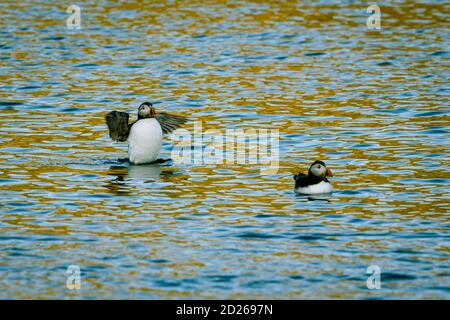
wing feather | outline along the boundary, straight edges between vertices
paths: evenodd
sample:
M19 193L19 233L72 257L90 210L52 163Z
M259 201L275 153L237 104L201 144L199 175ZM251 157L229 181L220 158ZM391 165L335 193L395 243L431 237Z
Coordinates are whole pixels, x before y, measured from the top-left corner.
M186 117L175 115L167 114L169 113L157 113L155 116L156 120L157 119L161 126L162 130L164 134L170 133L178 128L188 120Z
M307 175L303 173L298 173L298 174L294 176L295 184L295 188L302 187L304 187L308 185L308 175Z
M127 140L129 133L130 129L130 125L128 124L129 118L129 114L124 112L116 111L110 111L105 117L106 122L109 130L109 135L112 140L116 141L120 141L122 142Z

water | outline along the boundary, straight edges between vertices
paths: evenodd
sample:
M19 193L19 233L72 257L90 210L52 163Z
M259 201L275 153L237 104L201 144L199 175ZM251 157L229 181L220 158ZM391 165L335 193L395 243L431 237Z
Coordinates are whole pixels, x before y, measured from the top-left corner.
M247 2L195 1L155 3L88 1L81 6L82 30L66 29L67 7L47 1L1 4L0 17L0 192L0 298L107 298L285 298L289 299L338 298L376 299L381 298L450 298L449 243L449 121L448 90L449 65L448 4L438 1L429 3L405 1L382 5L382 31L366 30L366 3L325 1L293 3L289 1ZM153 101L158 110L187 115L191 120L184 128L193 131L193 122L201 119L204 129L280 129L280 162L277 174L261 175L258 165L180 164L170 161L158 165L132 166L119 160L126 157L126 144L112 144L102 117L110 110L134 112L142 101ZM328 200L314 200L293 194L293 175L317 159L324 160L333 171L336 191ZM67 269L71 264L81 267L81 290L66 289ZM368 290L366 268L372 264L381 267L381 290ZM171 158L171 138L166 137L161 158Z

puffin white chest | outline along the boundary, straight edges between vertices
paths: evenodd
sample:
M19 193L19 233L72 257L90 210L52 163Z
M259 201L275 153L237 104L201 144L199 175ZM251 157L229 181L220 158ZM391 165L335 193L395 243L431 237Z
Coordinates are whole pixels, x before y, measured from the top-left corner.
M134 164L138 164L149 163L157 160L162 144L162 130L158 121L153 118L147 118L145 119L141 119L132 125L128 138L128 153L129 161Z
M320 183L307 186L303 187L299 187L295 189L295 192L301 194L323 194L330 193L334 190L330 182L321 181Z

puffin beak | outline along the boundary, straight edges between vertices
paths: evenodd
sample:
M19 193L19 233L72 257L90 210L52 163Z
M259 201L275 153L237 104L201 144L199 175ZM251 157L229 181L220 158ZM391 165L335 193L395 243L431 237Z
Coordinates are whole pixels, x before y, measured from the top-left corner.
M325 175L327 177L332 177L333 175L332 176L332 172L328 167Z

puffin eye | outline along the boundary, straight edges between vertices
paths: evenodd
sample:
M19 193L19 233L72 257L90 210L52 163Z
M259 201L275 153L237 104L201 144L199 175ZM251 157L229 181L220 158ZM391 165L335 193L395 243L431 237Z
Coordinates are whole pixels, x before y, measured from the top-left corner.
M318 169L322 168L321 167L321 165L318 165Z

